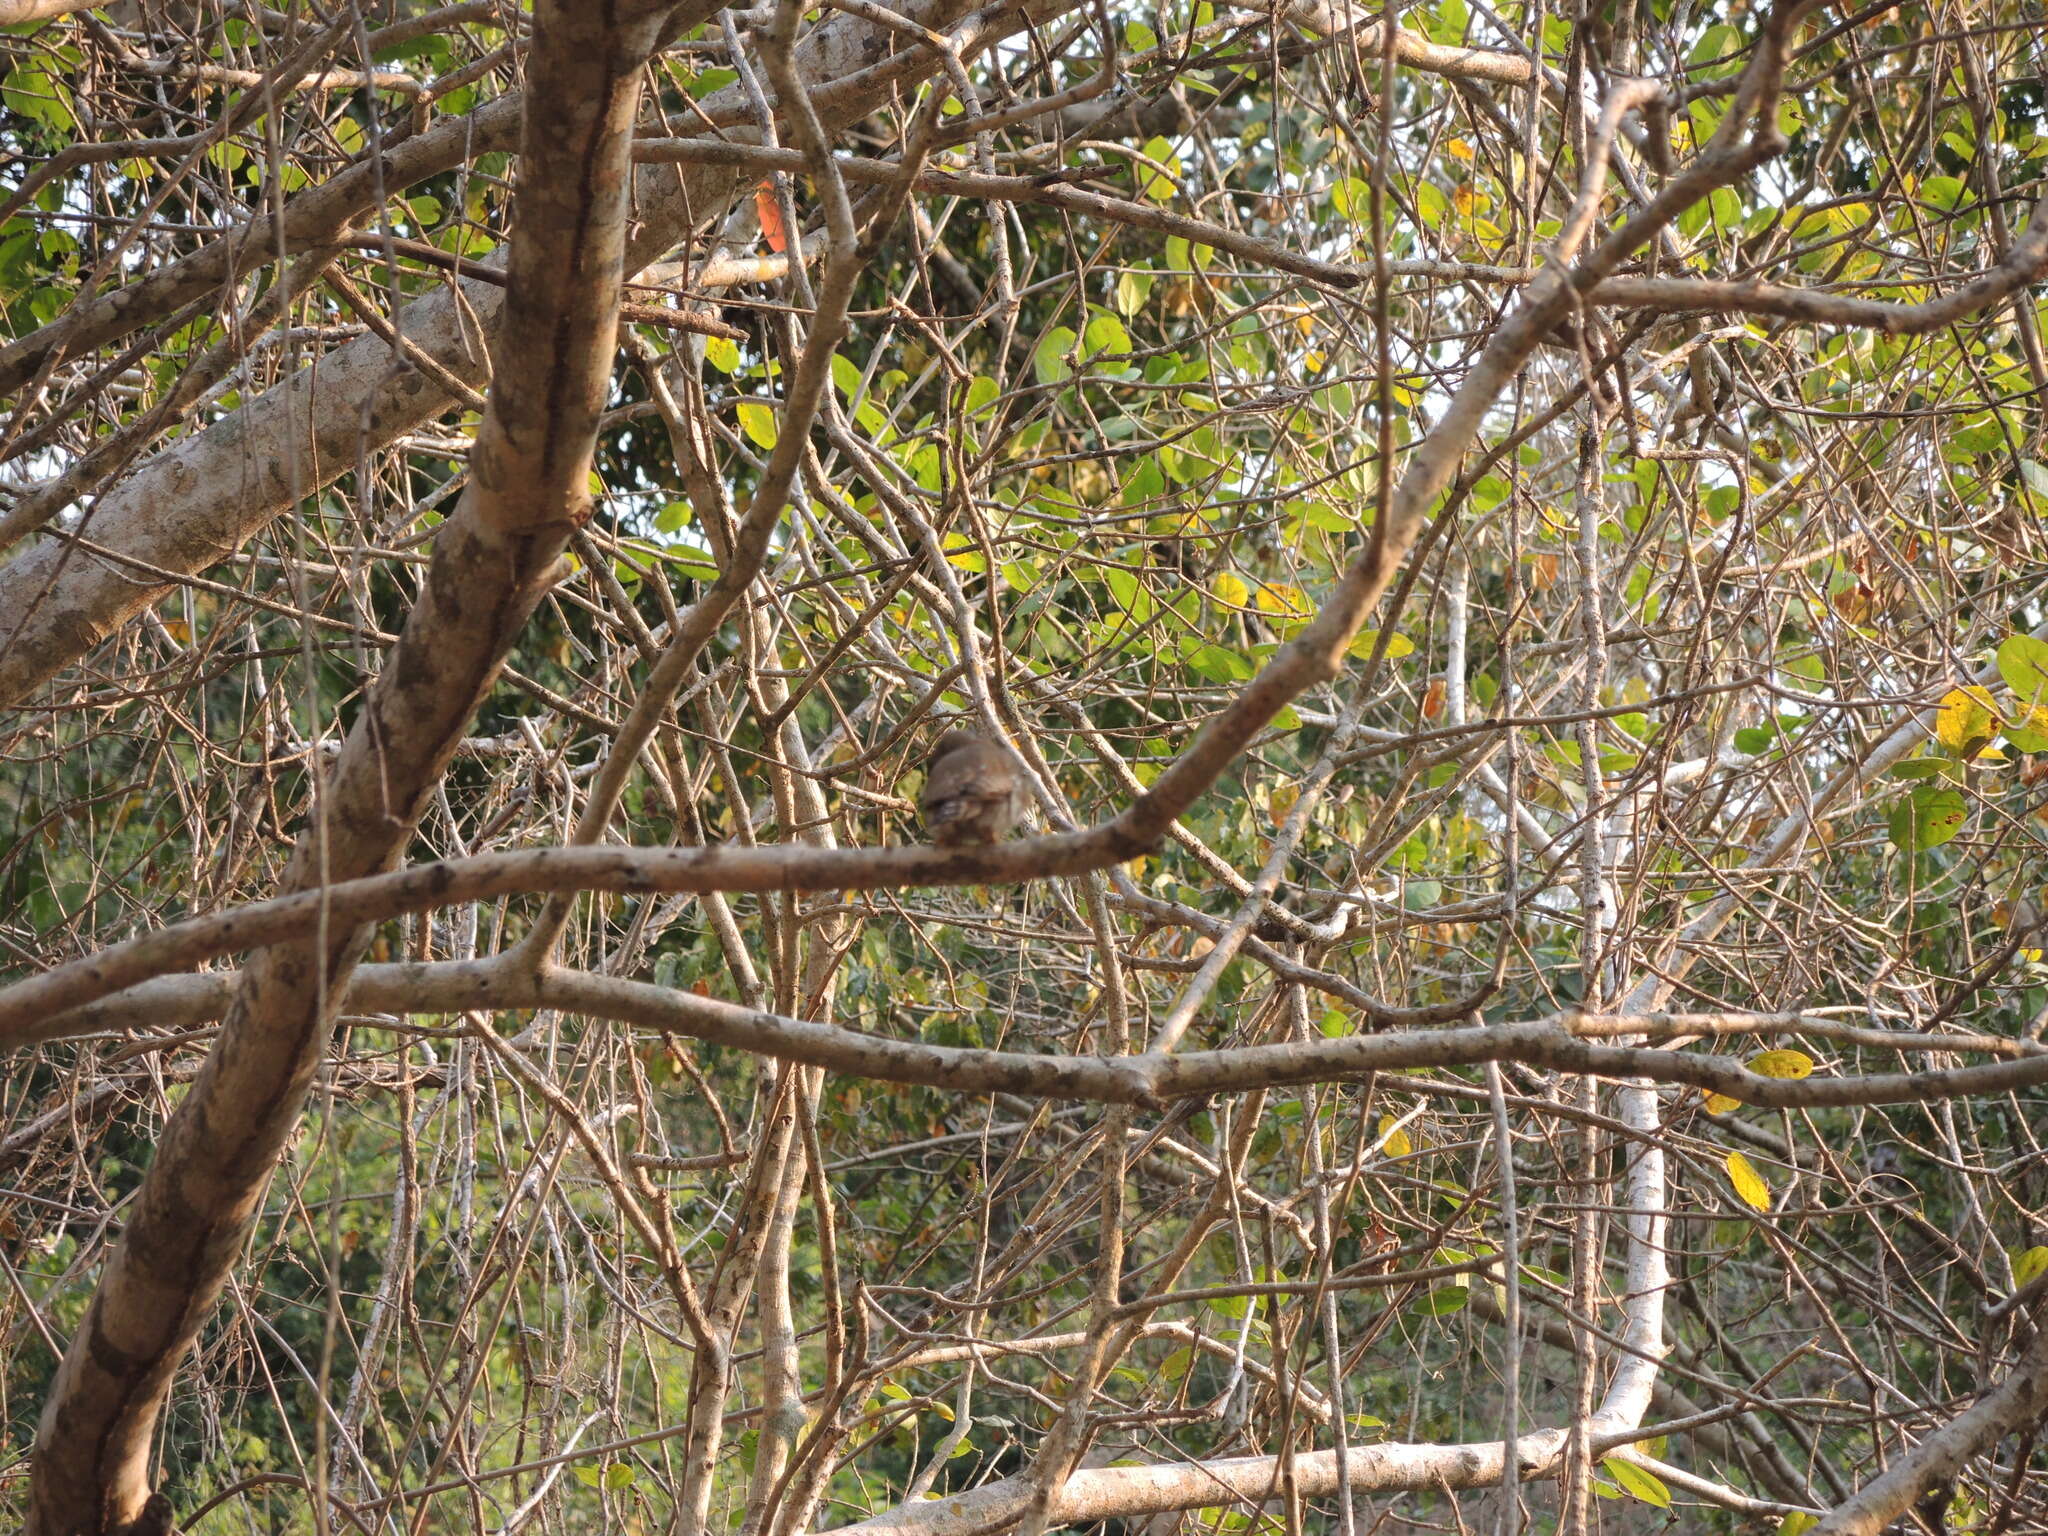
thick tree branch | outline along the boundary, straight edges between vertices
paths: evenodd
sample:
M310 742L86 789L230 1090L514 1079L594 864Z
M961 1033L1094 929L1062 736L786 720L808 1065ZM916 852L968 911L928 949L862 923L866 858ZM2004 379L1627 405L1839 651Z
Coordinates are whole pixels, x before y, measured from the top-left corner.
M2037 1314L2029 1343L2004 1379L1972 1405L1892 1463L1883 1473L1829 1512L1811 1531L1811 1536L1875 1536L1934 1491L1944 1506L1955 1479L1971 1459L1989 1451L2005 1436L2038 1429L2048 1415L2048 1329Z
M493 960L364 966L336 1007L369 1015L548 1008L627 1023L860 1078L931 1086L972 1094L1000 1093L1083 1102L1157 1104L1180 1098L1346 1079L1378 1071L1472 1066L1498 1060L1608 1078L1638 1077L1724 1095L1761 1108L1785 1109L1912 1102L2021 1090L2048 1082L2048 1054L1968 1066L1793 1080L1762 1075L1733 1059L1649 1046L1600 1044L1597 1038L1619 1032L1678 1040L1740 1022L1737 1016L1650 1013L1613 1018L1564 1013L1537 1019L1189 1052L1119 1057L1059 1055L949 1047L843 1028L646 983L556 968L540 973L502 956ZM147 1018L161 1026L188 1027L219 1016L229 979L204 975L146 984L131 995L54 1019L47 1030L24 1030L26 1039L63 1038ZM1891 1049L1938 1054L1957 1048L1943 1038L1902 1034ZM1747 1019L1756 1033L1798 1032L1799 1015L1762 1015Z
M631 127L658 18L643 6L623 22L608 12L545 4L538 13L517 236L511 246L504 346L522 363L499 376L476 447L472 488L439 537L424 591L335 764L282 883L300 891L390 866L517 631L546 587L549 569L587 509L591 451L609 380L622 273ZM368 934L328 914L308 941L263 949L245 973L219 1039L168 1126L127 1225L47 1397L33 1459L28 1536L124 1532L144 1517L154 1428L172 1377L226 1282L280 1153L296 1127L338 1003Z

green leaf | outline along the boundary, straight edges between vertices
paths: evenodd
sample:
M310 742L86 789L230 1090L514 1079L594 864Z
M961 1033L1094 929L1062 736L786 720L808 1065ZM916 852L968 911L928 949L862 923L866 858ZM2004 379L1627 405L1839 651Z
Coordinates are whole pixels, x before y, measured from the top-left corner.
M1456 1313L1465 1307L1469 1299L1469 1288L1454 1285L1435 1288L1418 1297L1409 1307L1409 1311L1415 1315L1446 1316Z
M1718 23L1703 30L1693 44L1687 61L1694 65L1720 63L1725 64L1737 55L1745 46L1746 40L1739 29L1727 23Z
M1671 1495L1667 1486L1657 1477L1643 1468L1623 1458L1610 1456L1603 1459L1602 1468L1632 1497L1659 1508L1670 1508Z
M1090 319L1086 328L1084 355L1091 358L1101 354L1128 354L1132 349L1130 336L1121 321L1116 316L1106 313L1098 313Z
M1068 358L1078 335L1071 327L1059 326L1050 329L1043 334L1033 353L1033 369L1038 382L1043 385L1059 383L1071 377L1073 370Z
M1168 236L1165 245L1166 265L1168 269L1178 271L1206 271L1215 258L1214 248L1204 245L1193 245L1185 238L1178 236ZM1184 380L1207 376L1201 372L1190 373L1184 370L1182 376ZM1198 370L1204 366L1197 362L1188 366Z
M1105 581L1118 607L1141 622L1151 617L1157 609L1134 573L1118 567L1106 567L1103 572Z
M612 1462L605 1467L603 1475L603 1488L608 1491L618 1491L631 1486L635 1478L636 1470L631 1464L620 1462Z
M1959 833L1968 818L1967 804L1960 791L1950 786L1921 784L1895 806L1888 820L1888 835L1891 842L1903 851L1924 851L1944 844Z
M221 140L210 146L205 152L203 157L206 162L218 169L231 174L245 164L249 158L246 150L231 140Z
M2039 729L2048 729L2048 642L2023 634L2013 634L2001 643L1996 654L1996 663L2001 677L2018 702L2027 723Z
M687 545L666 553L665 558L670 567L686 578L703 581L715 581L720 574L718 568L708 557L690 550Z
M1379 643L1380 631L1366 629L1353 638L1346 652L1354 659L1369 660ZM1412 654L1415 649L1414 641L1396 631L1388 637L1385 655L1387 660L1396 660Z
M1153 288L1155 279L1152 273L1127 270L1118 275L1114 295L1115 306L1119 313L1127 318L1135 315L1143 309Z
M1930 176L1920 184L1919 194L1922 201L1942 211L1952 211L1960 201L1966 185L1956 176Z
M1782 1517L1778 1529L1778 1536L1802 1536L1819 1523L1817 1516L1804 1511L1795 1510L1787 1513Z
M2015 751L2026 754L2048 753L2048 731L2040 731L2014 726L2006 728L2005 740Z
M1330 195L1332 208L1341 218L1362 222L1368 217L1370 204L1370 189L1367 183L1357 177L1345 177L1331 186Z
M1142 146L1141 153L1149 160L1170 168L1174 174L1170 175L1142 162L1135 162L1135 175L1139 191L1150 200L1161 203L1169 202L1176 193L1176 178L1181 165L1169 140L1156 135Z
M734 70L723 68L708 68L697 73L683 81L683 88L696 99L701 99L735 82L739 77Z
M36 59L16 66L0 83L0 100L10 110L39 124L54 134L66 136L75 134L78 128L70 89L53 77L42 60Z
M1209 681L1227 685L1247 680L1255 675L1256 669L1249 659L1223 647L1190 638L1183 641L1180 650L1182 662Z

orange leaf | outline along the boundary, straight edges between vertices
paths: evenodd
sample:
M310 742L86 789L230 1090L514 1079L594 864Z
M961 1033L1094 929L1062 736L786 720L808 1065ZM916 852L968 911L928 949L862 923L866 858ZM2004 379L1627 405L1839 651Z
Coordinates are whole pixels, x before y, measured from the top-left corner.
M758 220L764 237L771 251L778 253L786 251L789 244L788 233L772 178L764 178L755 188L755 202Z

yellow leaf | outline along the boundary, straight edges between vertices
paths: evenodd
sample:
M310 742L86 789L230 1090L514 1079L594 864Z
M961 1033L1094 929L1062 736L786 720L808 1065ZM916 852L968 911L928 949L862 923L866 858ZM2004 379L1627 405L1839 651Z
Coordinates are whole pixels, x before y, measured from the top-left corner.
M1935 736L1940 745L1955 757L1967 761L1988 746L1998 733L1999 725L1988 690L1974 686L1951 690L1942 700L1936 715Z
M1256 605L1262 612L1285 619L1306 620L1311 612L1306 596L1298 587L1285 583L1261 583L1255 595Z
M1714 1115L1723 1115L1741 1107L1741 1101L1732 1097L1709 1091L1705 1096L1705 1108L1708 1113Z
M1395 1116L1382 1116L1379 1127L1379 1137L1386 1155L1392 1158L1404 1157L1413 1153L1413 1143L1406 1130L1401 1127Z
M2035 1246L2015 1254L2012 1259L2013 1282L2016 1288L2023 1287L2048 1270L2048 1247Z
M1369 629L1360 632L1347 646L1347 654L1358 660L1370 660L1380 644L1381 632L1375 629ZM1387 636L1385 656L1389 660L1399 659L1413 653L1416 645L1408 636L1395 632Z
M1806 1078L1813 1072L1815 1064L1809 1056L1797 1050L1779 1049L1761 1053L1747 1064L1750 1070L1762 1076L1784 1080L1798 1080Z
M1243 608L1249 597L1249 590L1245 582L1233 573L1227 571L1218 573L1213 582L1213 592L1218 601L1231 608Z
M740 402L737 407L739 421L748 438L761 448L772 450L779 438L775 412L771 406L758 402Z
M704 352L706 360L722 372L729 375L737 372L741 365L741 357L737 344L729 338L716 337L705 340Z
M1455 158L1470 162L1474 157L1474 151L1471 145L1462 138L1454 137L1448 141L1445 147L1448 154Z
M1770 1209L1773 1197L1769 1186L1745 1156L1739 1152L1729 1152L1724 1161L1730 1181L1739 1197L1752 1208L1765 1213Z

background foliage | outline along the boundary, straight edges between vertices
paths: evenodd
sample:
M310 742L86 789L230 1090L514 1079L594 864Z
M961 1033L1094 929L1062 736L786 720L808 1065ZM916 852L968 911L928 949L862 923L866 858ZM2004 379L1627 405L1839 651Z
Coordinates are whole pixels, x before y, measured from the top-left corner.
M1616 1007L1663 977L1674 1008L1801 1013L1801 1028L1696 1043L1783 1078L1894 1071L1899 1054L1853 1029L1992 1036L2031 1056L2048 1026L2040 883L2048 745L2041 299L2021 294L1921 336L1708 306L1586 305L1511 386L1346 674L1294 701L1158 853L1116 872L1098 918L1081 883L785 897L585 899L565 959L799 1015L880 1035L1047 1054L1137 1050L1242 908L1251 938L1208 987L1188 1043L1216 1047ZM706 1275L729 1244L767 1115L796 1112L815 1160L788 1257L807 1388L846 1350L822 1525L1021 1470L1069 1394L1072 1349L1031 1342L1084 1328L1100 1245L1099 1142L1126 1135L1124 1300L1188 1239L1172 1290L1238 1289L1164 1307L1100 1385L1092 1457L1168 1462L1333 1443L1495 1439L1512 1358L1524 1427L1580 1411L1575 1305L1614 1323L1629 1148L1601 1088L1529 1063L1504 1066L1520 1217L1519 1341L1502 1332L1500 1162L1481 1068L1431 1068L1136 1113L790 1073L759 1057L601 1020L377 1013L348 1017L227 1303L176 1389L160 1457L196 1530L311 1528L310 1482L375 1524L662 1530L692 1355L645 1254L564 1118L565 1105L654 1182ZM624 842L912 842L920 759L942 719L970 710L968 626L997 717L1048 769L1046 825L1112 815L1307 621L1372 537L1388 468L1429 427L1555 236L1586 154L1586 99L1623 74L1665 81L1678 109L1619 147L1607 215L1657 181L1654 133L1682 159L1710 136L1757 34L1742 7L1412 5L1401 35L1542 65L1547 92L1382 60L1343 34L1203 1L1061 12L971 61L979 111L1108 79L1112 90L941 151L938 163L1103 192L1349 271L1347 286L1075 206L921 192L865 271L823 419L770 568L682 690L613 828ZM1599 1520L1652 1530L1669 1503L1709 1530L1831 1504L1983 1388L1988 1311L2048 1266L2042 1094L1772 1113L1669 1089L1655 1136L1670 1156L1670 1357L1652 1420L1746 1406L1649 1454L1771 1507L1745 1513L1623 1460L1594 1469ZM415 598L433 532L465 480L477 410L460 406L336 474L230 557L177 586L0 727L0 945L16 973L267 893L314 798L317 769ZM0 299L16 339L215 241L514 85L523 57L513 8L385 4L338 28L328 65L403 82L261 91L318 14L150 5L11 30L5 41ZM798 276L703 287L709 233L631 295L593 520L487 704L408 855L414 861L560 841L673 619L717 572L713 529L760 475L808 298ZM1686 210L1629 275L1775 282L1910 305L1999 260L2026 227L2048 163L2037 4L1826 6L1796 35L1773 163ZM198 434L500 246L515 168L496 150L386 194L306 291L266 310L282 260L101 347L51 354L6 417L0 511L100 452L105 483ZM208 1026L87 1037L20 1054L0 1085L0 1418L18 1471L53 1372L164 1120L212 1037ZM371 959L462 960L516 941L538 902L511 900L383 924ZM2044 1529L2032 1441L1948 1490L1951 1529ZM716 20L663 54L656 107L675 136L739 77ZM717 234L730 255L772 258L817 218L806 178L768 177ZM762 1413L743 1331L717 1518L742 1525ZM675 400L709 425L724 509L692 497L677 459ZM842 135L842 148L881 157L939 77ZM1359 1520L1450 1521L1451 1494L1361 1499ZM566 1097L551 1103L473 1035L497 1030ZM1191 1514L1205 1530L1282 1521L1279 1506ZM830 827L801 825L792 772L824 789ZM1244 1287L1335 1277L1357 1288L1255 1296ZM1559 1518L1549 1484L1527 1490L1538 1529ZM92 536L89 494L53 525ZM1249 882L1280 859L1271 909Z

